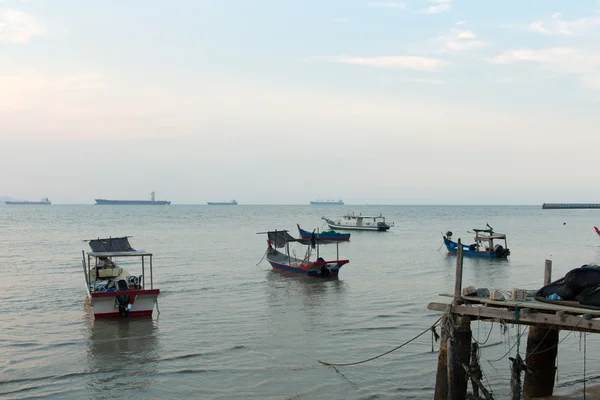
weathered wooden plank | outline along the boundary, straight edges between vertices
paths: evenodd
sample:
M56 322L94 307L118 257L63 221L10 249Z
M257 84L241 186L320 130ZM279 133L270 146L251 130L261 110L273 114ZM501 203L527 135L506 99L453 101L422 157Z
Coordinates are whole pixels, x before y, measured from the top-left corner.
M594 319L587 320L582 317L570 315L559 316L554 314L523 312L520 312L518 323L522 325L543 325L550 326L555 325L561 329L585 332L600 333L600 320ZM467 305L454 305L452 311L454 314L469 316L479 319L485 319L497 321L502 321L513 324L517 323L514 311L497 308ZM445 312L449 304L432 302L428 304L428 310Z
M506 307L511 308L518 307L522 309L527 308L549 311L555 312L560 311L577 314L587 314L600 316L600 310L556 304L546 303L535 300L519 301L505 300L507 301L497 301L486 298L471 296L462 296L461 299L470 303L477 303L502 307ZM444 293L439 296L455 298L453 294Z

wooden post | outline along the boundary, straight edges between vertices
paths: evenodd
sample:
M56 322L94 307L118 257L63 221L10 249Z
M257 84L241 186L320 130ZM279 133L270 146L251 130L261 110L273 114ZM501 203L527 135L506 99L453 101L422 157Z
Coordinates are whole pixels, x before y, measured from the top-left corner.
M448 393L448 400L465 400L468 386L467 374L463 367L463 364L468 365L470 361L471 342L472 336L469 317L455 315L455 322L452 327L451 338L448 339Z
M525 362L527 366L525 373L523 388L523 395L526 400L542 397L549 396L553 394L556 370L555 366L558 347L559 335L559 329L555 327L530 326L529 330ZM551 283L552 260L545 260L544 281L544 285Z
M544 281L544 285L551 283L552 267L552 260L545 259Z
M447 360L448 336L446 326L447 314L443 314L440 327L441 332L440 336L441 336L439 349L437 373L436 376L436 383L434 396L434 400L448 400L448 376L447 372L448 358Z
M559 330L553 327L549 328L534 326L529 327L529 333L527 341L526 363L527 367L525 373L523 389L524 398L528 400L552 395L554 387L556 369L555 365L559 338Z
M461 298L462 293L462 283L463 261L463 249L460 237L458 240L456 270L455 284L454 299L457 300Z

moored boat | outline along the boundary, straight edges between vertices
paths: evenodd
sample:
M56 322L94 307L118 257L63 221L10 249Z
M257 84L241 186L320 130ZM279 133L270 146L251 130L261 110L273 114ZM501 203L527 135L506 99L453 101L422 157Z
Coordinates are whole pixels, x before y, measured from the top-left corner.
M474 243L469 245L465 244L462 244L463 252L464 255L489 258L507 258L510 254L510 250L508 249L506 235L504 234L494 232L492 227L487 224L488 229L473 229L475 234ZM444 244L450 254L456 254L458 250L458 243L452 241L452 232L448 231L443 237ZM504 246L494 243L494 241L501 241L504 240Z
M337 220L333 220L326 217L322 217L331 229L348 230L356 230L379 231L387 231L394 226L394 222L386 222L385 218L381 214L377 216L362 215L362 213L358 215L350 212Z
M314 235L309 239L297 239L291 236L286 230L279 231L262 232L268 235L267 241L268 246L265 257L271 265L273 269L286 272L290 272L311 277L330 278L337 278L341 267L350 262L347 259L343 260L339 260L339 245L340 241L334 241L319 239ZM336 243L336 258L332 260L326 260L320 256L320 245ZM294 257L290 254L290 243L298 243L307 246L306 255L302 259ZM316 260L311 261L312 249L316 250ZM285 248L285 254L277 249L279 248Z
M153 269L152 262L153 254L142 250L136 250L131 247L127 237L117 237L119 238L93 239L88 241L92 251L86 254L82 250L85 281L88 297L93 314L95 318L151 316L159 294L161 290L153 288ZM141 260L141 275L134 275L116 264L113 259L137 257ZM149 278L146 272L146 259L149 263Z
M310 239L314 233L317 239L320 239L332 241L348 241L350 238L350 233L346 234L335 232L334 230L318 232L313 232L307 231L303 229L297 223L298 230L301 238L306 239Z

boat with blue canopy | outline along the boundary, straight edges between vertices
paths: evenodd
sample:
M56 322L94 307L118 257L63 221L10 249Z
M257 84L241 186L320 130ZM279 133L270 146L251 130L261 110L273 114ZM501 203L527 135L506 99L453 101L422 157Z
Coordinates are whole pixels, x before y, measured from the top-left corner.
M300 236L304 239L310 239L314 233L317 239L321 239L331 241L349 241L350 237L350 234L339 233L333 230L319 232L319 231L315 232L315 231L312 232L302 229L298 223L297 225Z
M502 258L506 259L510 254L510 250L508 249L506 235L504 234L494 232L492 227L488 224L485 225L489 228L487 229L473 229L475 235L473 243L469 245L465 244L462 244L463 252L464 255L489 258ZM452 241L452 232L448 231L443 237L443 242L447 249L449 254L457 254L458 248L458 243ZM497 243L499 241L504 241L504 246Z

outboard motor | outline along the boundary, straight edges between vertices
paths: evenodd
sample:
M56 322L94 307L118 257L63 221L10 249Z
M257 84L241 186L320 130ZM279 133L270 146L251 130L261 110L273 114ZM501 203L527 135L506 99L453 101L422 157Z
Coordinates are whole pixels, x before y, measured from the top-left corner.
M447 231L446 233L446 237L450 240L453 234L451 231Z
M130 296L128 295L123 294L115 296L115 308L118 308L121 317L127 317L130 309L131 308L130 303ZM128 290L127 282L124 280L119 280L117 283L117 292L127 292Z
M496 245L494 249L497 258L501 258L506 257L510 255L510 251L509 249L505 249L504 247L500 245Z
M139 284L139 278L136 276L132 276L134 275L127 277L127 283L130 288L137 288Z

